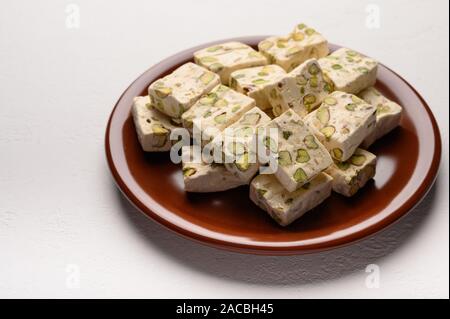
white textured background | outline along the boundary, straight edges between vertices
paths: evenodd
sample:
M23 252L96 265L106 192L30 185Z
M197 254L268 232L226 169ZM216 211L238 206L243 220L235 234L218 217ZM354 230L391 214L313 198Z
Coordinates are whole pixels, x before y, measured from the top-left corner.
M293 297L449 297L448 123L449 91L448 1L403 0L399 1L281 1L227 1L225 7L218 1L72 1L80 8L80 29L66 28L66 7L69 1L9 1L3 1L0 13L0 297ZM398 224L370 239L349 247L313 255L278 258L240 255L216 250L182 239L143 217L122 198L113 183L106 166L103 146L104 130L110 111L123 90L141 73L153 64L178 51L208 41L236 36L286 33L299 21L308 22L324 34L330 41L353 48L374 57L404 76L427 100L438 120L445 145L439 177L435 186L422 204ZM381 280L379 289L367 289L365 267L372 262L380 267ZM380 7L380 29L366 28L366 6L370 2Z

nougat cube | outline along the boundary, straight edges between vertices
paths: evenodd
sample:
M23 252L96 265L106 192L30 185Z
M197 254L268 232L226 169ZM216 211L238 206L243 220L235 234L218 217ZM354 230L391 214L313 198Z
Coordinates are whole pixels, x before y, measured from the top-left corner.
M191 130L196 129L202 133L202 140L209 142L218 133L239 119L243 114L251 109L255 106L255 100L226 86L220 84L212 89L210 93L204 95L187 111L182 116L182 122L184 127Z
M184 64L168 75L155 81L149 86L148 91L152 104L161 112L173 118L179 119L183 113L187 110L203 95L211 90L220 83L220 79L218 75L204 68L193 63L189 62Z
M271 105L268 100L267 89L269 85L277 81L286 75L286 73L282 68L277 65L268 65L264 66L242 69L231 73L230 80L230 87L237 91L247 95L255 100L257 106L264 110L271 108Z
M269 101L272 106L273 115L279 116L290 108L302 117L306 116L310 112L320 105L324 98L333 91L332 86L324 77L321 69L316 59L311 59L306 61L279 80L268 87L268 93Z
M182 146L182 169L185 191L190 192L197 192L201 193L212 192L218 192L228 190L246 184L237 177L228 171L222 164L212 163L205 163L201 158L200 148L196 154L194 146Z
M334 85L335 90L349 93L356 94L366 88L374 85L376 81L378 65L378 62L355 51L347 48L341 48L329 55L318 60L321 67L324 72Z
M345 162L336 162L324 171L333 178L332 186L334 191L348 197L353 196L360 189L371 179L375 176L376 170L376 156L368 151L358 148L352 156Z
M376 123L375 130L368 136L366 138L361 145L363 148L367 148L371 145L377 140L387 134L399 125L401 120L402 112L402 107L396 103L388 99L381 94L378 90L373 87L369 87L361 92L359 96L368 103L376 106Z
M334 159L341 161L345 161L351 157L357 148L363 141L368 136L372 133L375 128L376 118L376 108L372 105L365 102L365 101L354 95L339 91L335 91L325 98L320 107L306 116L303 120L314 130L315 134L328 150Z
M327 40L318 32L304 24L298 24L290 34L286 36L278 36L270 37L262 41L258 45L258 50L267 57L270 63L279 65L286 71L288 72L292 70L302 63L309 59L314 58L318 59L326 56L329 54L329 50Z
M171 131L177 127L171 121L169 117L156 110L151 104L148 96L140 96L133 98L132 115L138 138L139 141L143 150L149 152L160 152L169 151L172 145L170 138Z
M262 136L263 142L268 151L276 154L278 164L274 175L288 192L292 192L309 182L322 171L332 164L332 160L327 150L314 135L312 130L303 122L299 115L291 110L289 110L273 120L263 128L265 135ZM276 133L275 135L270 131L272 130Z
M213 144L221 150L224 162L225 168L245 183L249 183L258 171L260 165L257 159L257 132L258 128L269 123L271 120L261 109L255 107L244 114L239 120L224 130L222 134L218 136L213 140Z
M268 64L266 57L249 46L239 42L228 42L226 43L218 44L198 51L194 53L194 59L196 63L219 75L223 84L228 85L230 78L230 74L235 71L240 69L264 65Z
M250 184L250 199L257 205L268 213L276 222L282 226L287 226L300 217L323 202L327 198L331 195L332 185L332 178L325 173L319 173L315 178L294 192L289 192L282 186L274 175L262 174L255 177Z

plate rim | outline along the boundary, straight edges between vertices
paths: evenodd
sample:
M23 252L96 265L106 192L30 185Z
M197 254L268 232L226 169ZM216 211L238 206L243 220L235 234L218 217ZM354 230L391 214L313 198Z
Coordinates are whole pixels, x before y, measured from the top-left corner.
M214 41L188 48L170 56L153 65L137 77L122 93L115 104L108 118L105 134L105 149L106 159L110 172L117 187L128 201L140 212L145 216L157 222L166 228L188 239L217 248L236 252L263 255L291 255L304 254L334 249L355 243L386 229L394 224L414 209L425 197L435 182L439 171L442 154L442 147L441 134L436 120L427 102L412 85L395 71L380 62L380 64L405 83L421 102L430 120L434 135L434 152L431 164L423 180L414 192L398 209L371 225L341 237L323 242L303 245L271 246L252 244L237 243L210 237L176 225L155 212L148 206L138 199L122 177L114 162L111 146L111 126L118 107L125 94L133 87L135 83L142 79L148 71L166 63L171 60L175 60L189 52L212 45L229 41L240 41L245 43L268 37L263 35L238 37ZM330 47L337 48L341 46L329 43Z

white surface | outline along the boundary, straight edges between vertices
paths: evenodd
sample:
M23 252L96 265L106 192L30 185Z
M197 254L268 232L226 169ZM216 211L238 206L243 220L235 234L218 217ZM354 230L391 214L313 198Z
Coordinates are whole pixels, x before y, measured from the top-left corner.
M284 7L272 0L236 1L236 5L220 6L218 1L113 1L74 1L80 8L80 29L67 29L65 23L67 1L2 1L0 16L0 297L290 297L297 298L326 297L449 297L448 122L448 49L448 1L283 1ZM105 162L103 143L106 121L115 102L126 87L149 66L178 51L207 41L236 36L262 34L282 34L290 30L299 20L312 24L332 41L361 51L381 61L406 78L427 100L439 122L444 143L441 171L436 184L422 204L398 224L373 238L339 250L314 255L276 258L242 255L220 251L184 240L143 217L124 200L114 186ZM370 3L378 4L380 9L380 29L365 28L366 5ZM380 288L366 288L366 266L373 263L380 267Z

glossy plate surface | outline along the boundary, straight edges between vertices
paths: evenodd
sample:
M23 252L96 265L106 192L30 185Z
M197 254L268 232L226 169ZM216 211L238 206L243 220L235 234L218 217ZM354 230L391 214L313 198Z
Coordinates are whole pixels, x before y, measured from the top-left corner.
M220 193L200 194L189 194L184 192L181 164L176 165L170 161L168 153L144 153L139 145L130 113L133 97L146 94L148 84L167 74L180 65L191 60L194 51L213 44L228 41L227 39L192 48L168 58L146 71L123 93L112 112L107 127L105 144L107 159L112 175L123 194L144 214L183 236L214 246L241 252L278 255L296 254L329 249L356 241L383 229L410 211L425 195L433 183L437 174L441 153L441 140L436 122L427 104L409 84L393 71L380 64L376 87L385 95L404 107L404 115L399 127L373 145L369 150L378 156L377 172L374 180L370 182L355 197L347 198L334 194L322 204L288 227L280 227L264 212L249 200L247 186ZM255 36L235 39L255 47L266 36ZM338 46L330 45L334 51Z

